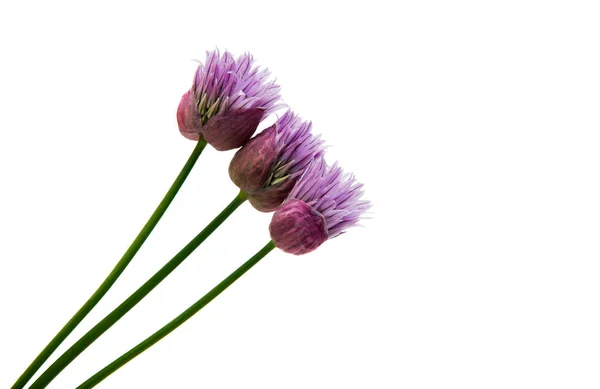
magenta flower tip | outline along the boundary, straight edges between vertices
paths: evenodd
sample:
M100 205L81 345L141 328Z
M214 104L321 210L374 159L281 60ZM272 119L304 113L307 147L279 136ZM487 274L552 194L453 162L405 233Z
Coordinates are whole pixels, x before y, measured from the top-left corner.
M364 212L370 208L370 202L361 199L363 193L361 184L356 181L352 175L345 174L337 164L328 167L322 157L309 166L289 194L288 198L282 206L274 214L270 226L271 236L276 246L287 252L299 253L312 251L316 242L320 242L317 247L326 240L338 236L343 233L350 227L356 225ZM317 217L307 217L307 209L321 216L324 221L325 239L320 239L315 232L320 229L320 222ZM305 226L306 223L314 223L309 227ZM290 208L297 211L291 213ZM297 210L303 209L304 214ZM301 209L300 204L304 204Z
M202 136L210 144L218 150L227 150L237 148L245 144L255 131L261 121L271 113L282 106L280 102L280 87L273 81L268 81L269 72L253 65L254 61L249 53L241 55L236 61L227 50L221 55L219 51L207 52L206 64L200 64L197 69L192 87L182 98L178 109L177 116L180 132L188 139L197 140Z

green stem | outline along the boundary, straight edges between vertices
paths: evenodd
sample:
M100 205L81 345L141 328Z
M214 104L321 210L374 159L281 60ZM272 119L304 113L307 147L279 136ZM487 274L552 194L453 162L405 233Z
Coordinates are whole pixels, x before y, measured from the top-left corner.
M246 194L240 191L227 207L178 253L147 281L128 298L91 329L63 354L31 385L29 389L39 389L44 388L69 364L82 352L138 303L176 268L214 231L247 199Z
M77 387L77 389L87 389L92 388L118 369L166 336L190 318L199 311L251 268L272 250L276 247L271 240L262 249L210 291L173 320L136 346L108 365Z
M22 389L25 385L51 355L65 339L97 304L113 285L131 261L159 221L183 184L206 145L206 141L200 140L195 147L183 168L156 209L125 253L108 276L93 294L46 346L13 385L11 389Z

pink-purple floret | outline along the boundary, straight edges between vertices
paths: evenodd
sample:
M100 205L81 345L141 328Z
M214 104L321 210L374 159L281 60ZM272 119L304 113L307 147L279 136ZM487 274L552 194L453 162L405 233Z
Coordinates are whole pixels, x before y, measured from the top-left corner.
M289 165L286 174L290 175L290 179L296 178L304 172L305 170L314 160L322 157L325 150L323 140L318 136L312 135L312 123L308 121L304 121L288 109L283 116L278 119L276 123L277 133L276 141L279 152L277 163L281 166Z
M218 112L225 112L229 110L239 110L253 108L263 108L265 117L282 106L277 104L280 97L280 87L274 81L266 82L270 73L267 68L259 71L259 67L253 65L253 57L248 53L243 54L235 61L232 54L227 51L220 55L219 50L207 52L206 63L198 65L192 88L197 100L201 101L205 94L207 98L206 107L211 107L219 98L218 107Z

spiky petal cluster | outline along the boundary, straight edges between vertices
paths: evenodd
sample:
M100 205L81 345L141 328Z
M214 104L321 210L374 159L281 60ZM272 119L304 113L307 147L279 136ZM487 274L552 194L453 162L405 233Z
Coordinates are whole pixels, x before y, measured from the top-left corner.
M356 181L352 175L344 174L343 170L336 164L328 167L323 159L319 159L309 167L291 191L287 200L274 214L269 228L271 236L276 246L286 252L300 255L314 250L322 243L343 233L350 227L357 224L361 216L370 206L370 202L361 199L363 193L361 184Z
M312 124L303 120L289 110L275 122L276 123L253 138L236 153L231 162L229 169L230 177L235 184L248 195L249 200L254 207L260 211L267 212L273 211L282 204L294 186L296 182L310 164L317 158L321 158L324 151L323 141L319 137L311 134Z
M273 81L267 81L269 73L267 69L260 70L258 66L253 66L253 57L247 53L240 56L237 60L226 50L221 56L219 50L207 52L206 62L197 68L192 88L184 94L177 111L177 116L180 132L188 139L197 140L201 137L218 150L227 150L242 146L252 136L261 120L280 107L280 87Z

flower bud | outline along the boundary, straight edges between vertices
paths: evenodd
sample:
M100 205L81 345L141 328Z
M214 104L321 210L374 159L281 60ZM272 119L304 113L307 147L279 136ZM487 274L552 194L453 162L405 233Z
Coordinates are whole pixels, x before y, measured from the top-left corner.
M288 110L276 123L252 139L237 151L230 164L229 173L232 180L240 189L246 193L251 204L258 210L264 212L271 212L278 208L287 197L297 180L314 159L319 158L323 152L323 141L311 134L311 123L303 121Z
M271 238L277 247L287 253L298 255L306 254L314 250L328 239L325 218L309 205L299 200L290 200L280 207L273 215L271 223L269 227Z
M202 137L217 150L223 151L240 147L247 142L256 130L260 122L272 112L279 108L279 86L272 81L267 83L269 72L252 66L253 60L249 54L243 54L236 61L228 51L221 56L218 51L207 52L206 65L200 64L197 68L192 88L183 95L177 111L178 126L182 135L191 140L198 140Z
M274 214L269 228L272 239L276 246L286 252L299 255L312 251L325 241L343 234L349 228L357 224L363 213L370 208L370 202L361 199L362 195L362 184L358 183L352 175L347 175L335 164L329 168L321 157L312 163L297 182L284 203Z

